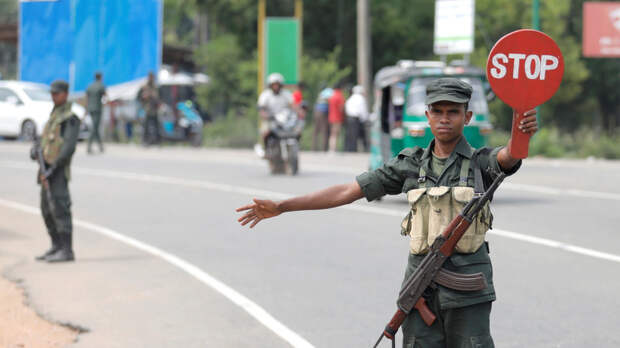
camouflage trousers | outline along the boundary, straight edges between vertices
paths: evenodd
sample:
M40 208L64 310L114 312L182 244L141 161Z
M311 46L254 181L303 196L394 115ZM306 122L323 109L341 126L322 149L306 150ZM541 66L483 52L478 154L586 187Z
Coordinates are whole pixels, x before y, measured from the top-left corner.
M54 208L53 213L47 200L47 196L45 188L41 185L41 202L40 206L44 221L53 244L60 245L60 235L65 234L72 235L72 230L71 201L68 186L68 181L64 172L64 168L59 168L48 180Z
M99 130L101 118L101 112L91 111L92 128L90 134L88 141L88 150L90 153L93 141L96 141L99 147L100 151L103 151L103 146Z

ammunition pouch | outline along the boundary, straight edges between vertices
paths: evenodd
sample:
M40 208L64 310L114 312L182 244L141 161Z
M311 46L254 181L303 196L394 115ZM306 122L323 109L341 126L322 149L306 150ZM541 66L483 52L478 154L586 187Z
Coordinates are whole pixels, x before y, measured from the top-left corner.
M437 187L422 188L411 190L407 193L408 200L411 207L410 211L401 224L401 234L411 236L410 247L412 254L426 254L437 236L441 234L452 220L460 213L465 206L474 196L474 189L470 187L454 187L441 186ZM488 201L456 245L455 251L461 253L474 253L484 242L486 232L492 227L492 216Z

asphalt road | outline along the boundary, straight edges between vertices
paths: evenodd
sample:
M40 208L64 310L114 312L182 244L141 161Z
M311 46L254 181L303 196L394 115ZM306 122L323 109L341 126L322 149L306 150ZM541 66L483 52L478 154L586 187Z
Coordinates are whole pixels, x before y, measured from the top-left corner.
M60 306L45 313L90 329L81 342L88 342L89 335L105 341L106 332L113 332L117 346L258 347L303 346L306 342L315 347L371 347L396 309L395 302L407 259L408 241L399 235L401 218L408 207L403 197L390 197L378 203L358 202L346 208L286 214L260 223L253 231L238 226L234 209L249 202L252 197L277 198L304 193L351 180L368 165L363 155L331 156L303 152L300 176L269 176L266 164L247 151L110 146L104 155L87 156L81 146L73 161L72 197L74 218L82 222L76 225L76 262L73 268L55 268L56 277L68 277L87 289L101 288L92 277L105 267L106 298L124 295L125 301L97 304L97 295L86 296L70 312ZM492 333L497 347L619 347L620 281L620 184L620 163L605 161L551 161L528 158L515 176L509 178L496 194L493 204L494 230L488 236L494 268L494 281L498 296L492 311ZM0 217L5 219L0 235L7 229L17 234L36 227L41 235L37 245L46 239L41 221L31 219L18 225L12 203L38 207L38 187L34 184L35 166L27 157L28 145L0 141ZM62 300L46 299L45 291L32 290L31 296L42 308ZM113 270L105 259L94 256L125 249ZM88 223L131 238L130 242L111 239ZM147 299L131 294L147 284L167 291L151 291ZM24 265L23 276L28 284L30 273L48 265ZM131 298L149 303L127 311ZM205 274L230 287L217 290ZM124 331L127 322L132 323L133 337ZM149 253L150 262L134 262ZM234 293L245 296L235 304ZM36 277L32 277L33 288L37 287Z

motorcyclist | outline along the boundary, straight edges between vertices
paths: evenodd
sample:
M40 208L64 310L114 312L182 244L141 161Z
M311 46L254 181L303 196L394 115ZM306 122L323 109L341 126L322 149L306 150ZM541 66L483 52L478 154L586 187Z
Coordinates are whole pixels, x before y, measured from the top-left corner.
M256 152L262 157L264 157L264 149L266 146L266 139L269 133L269 119L281 111L289 108L293 108L293 97L291 93L283 88L284 78L281 74L276 72L269 75L267 79L268 88L261 93L258 99L259 114L261 119L259 132L262 140L262 148L260 144L255 145Z

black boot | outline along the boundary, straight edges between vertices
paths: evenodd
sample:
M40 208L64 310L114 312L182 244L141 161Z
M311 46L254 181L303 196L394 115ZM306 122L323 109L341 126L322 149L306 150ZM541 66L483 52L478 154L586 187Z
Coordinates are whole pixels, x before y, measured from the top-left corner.
M53 246L43 254L35 257L35 260L40 261L44 261L51 255L55 253L61 249L57 246L55 245L51 245Z
M74 261L74 254L72 248L72 237L71 233L64 233L60 235L61 246L60 249L55 252L44 259L48 262L54 263L55 262L63 262Z
M35 257L35 260L40 261L45 261L47 257L48 257L56 252L60 249L60 244L59 237L55 234L50 233L50 236L52 241L52 245L50 249L48 250L43 254Z

